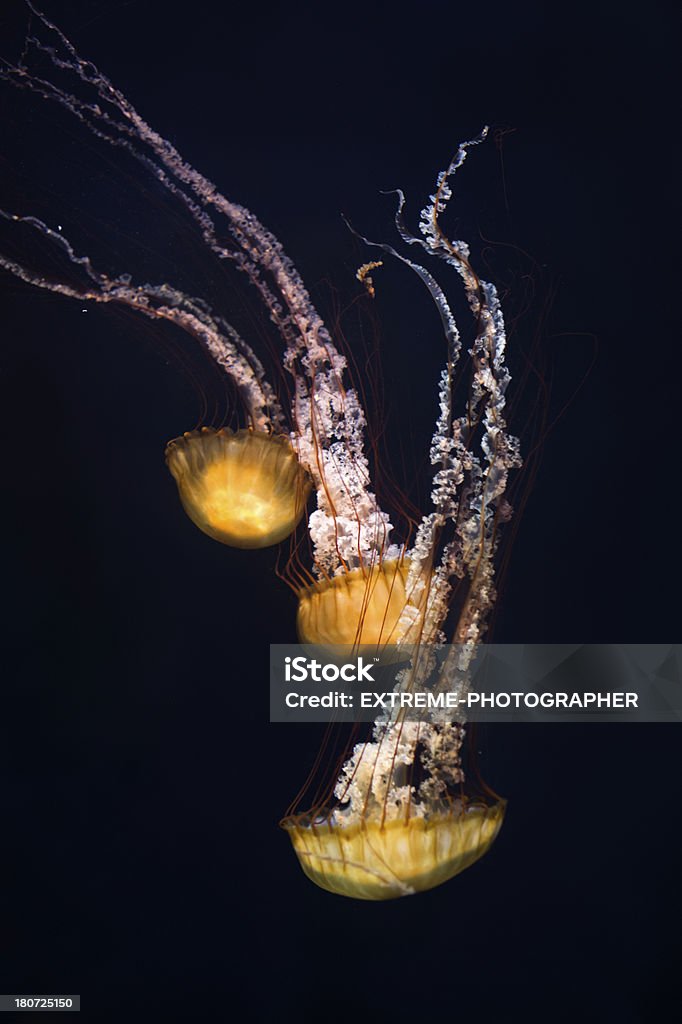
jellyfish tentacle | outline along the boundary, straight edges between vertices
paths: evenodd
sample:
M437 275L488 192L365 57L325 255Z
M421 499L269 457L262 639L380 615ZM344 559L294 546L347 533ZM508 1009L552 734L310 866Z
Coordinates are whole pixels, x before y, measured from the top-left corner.
M249 358L250 349L242 340L234 328L221 318L219 323L209 314L204 303L185 294L166 283L159 285L133 285L128 275L113 278L95 269L89 257L78 255L64 234L51 228L37 217L12 214L0 209L0 218L18 224L25 224L57 246L73 266L85 273L90 286L81 288L47 278L0 254L0 266L31 285L68 297L82 300L125 305L150 318L172 322L200 341L235 383L254 428L269 432L281 427L284 421L283 412L270 385L265 379L262 366L255 356Z

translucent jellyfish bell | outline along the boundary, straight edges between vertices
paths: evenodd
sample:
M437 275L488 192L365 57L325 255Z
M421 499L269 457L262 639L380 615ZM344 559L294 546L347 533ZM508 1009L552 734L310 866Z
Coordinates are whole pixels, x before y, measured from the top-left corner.
M291 534L300 520L310 491L310 482L286 437L252 431L202 428L171 441L166 448L166 462L177 484L182 505L190 518L204 533L222 543L239 548L260 548L277 544Z
M369 569L359 568L309 586L300 591L297 618L298 639L303 643L339 646L396 644L400 641L418 642L425 589L418 597L408 593L406 588L410 564L408 560L391 560ZM403 614L408 605L411 611L410 624L406 626Z
M447 812L382 821L370 817L348 827L341 821L342 813L336 812L325 819L307 823L303 819L289 818L282 823L290 838L304 873L315 884L332 893L358 899L378 901L410 895L436 887L461 872L485 854L499 832L504 816L505 802L501 800L491 805L481 802L462 805Z

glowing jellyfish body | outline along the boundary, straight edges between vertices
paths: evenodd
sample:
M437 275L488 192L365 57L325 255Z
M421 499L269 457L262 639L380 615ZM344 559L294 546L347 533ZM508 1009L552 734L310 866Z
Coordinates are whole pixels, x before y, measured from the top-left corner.
M368 569L361 567L309 586L300 592L297 616L297 632L301 643L337 646L366 645L376 647L401 643L418 643L420 638L420 615L423 599L413 602L406 588L410 563L392 560ZM412 612L413 618L405 617L406 608Z
M204 533L225 544L241 548L259 548L277 544L292 533L302 516L310 489L310 483L287 438L244 430L235 433L225 428L216 431L205 428L200 432L190 432L170 442L166 450L166 459L169 469L176 481L182 505L190 518Z
M0 253L0 266L32 285L83 301L122 304L158 321L170 321L200 342L235 385L250 431L189 434L169 444L168 463L188 514L204 532L226 543L250 548L279 542L297 526L310 485L318 503L307 523L312 552L312 581L302 589L299 578L311 579L307 566L299 576L298 635L318 643L416 644L409 665L396 673L395 691L424 689L433 660L428 646L451 639L456 646L442 669L442 683L468 691L471 661L495 599L495 555L500 529L512 511L504 498L509 471L520 465L519 444L506 430L505 395L510 376L505 364L505 327L496 289L473 272L466 243L446 237L439 221L451 196L450 180L478 139L460 146L420 215L417 235L406 229L400 192L396 222L401 241L459 275L472 316L474 336L467 349L468 398L459 416L454 410L462 343L446 294L430 270L387 245L369 242L406 266L424 282L439 314L447 353L438 388L436 424L429 451L433 469L432 506L417 525L410 543L393 540L394 525L374 492L365 436L366 417L346 363L280 243L249 211L228 199L146 123L131 104L48 20L35 11L36 23L51 34L53 46L29 37L20 66L2 65L0 77L59 105L84 123L98 139L126 150L189 215L214 258L246 275L283 343L282 366L291 379L287 408L282 408L255 352L206 301L185 294L168 283L135 285L128 273L112 278L76 252L65 236L36 218L0 211L0 216L51 243L72 266L69 281L56 281ZM407 720L402 712L379 715L370 739L350 749L313 807L301 815L296 804L283 823L306 875L326 890L360 899L386 899L432 888L461 871L487 851L502 823L505 802L468 796L461 755L466 726L460 711L425 721ZM376 294L366 271L382 265L374 260L360 270L360 280ZM34 50L40 55L40 71L34 75L27 66ZM447 625L456 592L456 620Z
M490 806L474 803L464 808L440 814L381 822L373 819L349 825L333 819L307 823L288 820L283 823L306 876L321 888L333 893L357 899L379 901L410 895L431 889L454 877L484 855L490 847L501 827L505 808L504 800Z

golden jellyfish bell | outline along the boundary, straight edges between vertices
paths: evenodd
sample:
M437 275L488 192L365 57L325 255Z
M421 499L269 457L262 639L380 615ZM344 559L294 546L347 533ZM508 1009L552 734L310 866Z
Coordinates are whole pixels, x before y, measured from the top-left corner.
M297 631L301 643L339 646L376 645L395 645L400 641L419 643L426 588L422 588L419 596L407 591L409 560L390 560L369 569L362 567L314 584L300 591L297 618ZM399 621L408 606L411 612L409 627Z
M304 873L315 884L332 893L356 899L381 901L422 892L444 883L468 867L485 854L498 834L504 817L505 801L500 800L494 804L474 803L447 812L385 821L363 820L350 826L335 823L334 816L309 823L291 817L281 824L288 833Z
M167 465L177 484L182 505L190 518L204 533L222 543L239 548L260 548L277 544L291 534L301 519L311 486L309 479L286 437L244 430L202 428L170 441L165 452Z

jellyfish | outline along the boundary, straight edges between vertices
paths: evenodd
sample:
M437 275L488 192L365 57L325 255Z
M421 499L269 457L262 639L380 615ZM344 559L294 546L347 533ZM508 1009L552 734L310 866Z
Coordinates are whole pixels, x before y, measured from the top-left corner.
M460 146L449 166L438 176L436 189L420 216L420 238L409 233L403 223L404 196L399 192L396 222L402 240L440 258L459 273L478 330L470 353L472 382L464 415L455 416L453 398L454 369L461 356L461 338L444 293L428 270L382 243L381 247L410 266L424 281L438 307L448 343L448 359L440 380L438 417L430 452L435 471L431 496L433 508L420 522L412 549L405 556L404 588L409 596L395 626L395 645L409 645L410 665L397 673L395 691L412 693L426 689L436 650L445 640L443 629L454 597L457 605L451 648L440 667L436 689L451 686L462 697L470 686L470 668L495 599L494 560L500 525L512 515L505 493L509 471L521 465L518 440L507 432L504 411L510 375L505 365L506 340L503 316L494 285L480 280L471 267L466 244L446 238L438 223L452 194L449 182L466 157L468 147L484 139L484 135ZM401 710L380 714L369 740L355 745L325 795L313 808L301 814L294 806L283 821L305 874L320 887L337 894L365 900L385 900L430 889L460 873L490 849L504 818L505 801L489 790L472 796L466 792L461 750L466 730L462 716L412 722ZM392 625L391 603L384 599L387 625Z
M400 538L373 485L367 449L367 419L346 358L317 311L297 271L278 240L250 211L225 197L150 126L105 75L83 59L55 25L34 12L50 43L30 35L20 64L1 70L4 80L63 107L103 142L126 151L188 212L211 255L242 273L267 311L281 342L281 365L292 382L285 402L277 395L256 352L221 314L168 282L135 284L127 273L111 278L75 248L62 232L25 213L0 211L3 220L40 236L64 255L81 284L56 280L0 253L0 267L33 285L72 298L125 305L156 321L172 321L204 347L237 388L247 425L236 432L208 429L190 432L168 444L166 458L188 515L207 535L232 546L253 547L277 544L301 526L309 493L316 502L305 523L312 563L295 569L298 638L308 643L396 649L395 693L454 687L462 695L470 685L470 670L495 600L495 558L501 527L512 513L505 496L509 472L522 464L518 441L506 430L505 395L509 383L504 319L495 287L474 273L466 243L448 238L440 224L452 195L452 178L487 132L461 145L438 178L413 235L406 226L404 194L397 192L396 230L403 245L422 254L417 261L387 243L361 240L409 268L423 282L439 313L447 353L437 389L438 412L429 453L433 471L430 508L410 538ZM460 712L409 720L399 706L378 716L369 738L352 746L311 808L301 811L295 803L282 821L305 874L323 889L355 899L381 900L412 894L441 884L481 857L493 842L504 816L504 800L488 791L471 795L461 759L467 724ZM463 286L474 326L474 340L466 353L444 288L426 265L428 259ZM369 274L384 261L367 262L357 274L371 295L376 286ZM26 66L32 52L40 54L49 69L38 75ZM465 406L456 409L457 382L469 378Z
M198 431L188 432L166 445L166 463L177 484L182 504L190 519L207 535L230 546L252 548L276 545L292 534L303 515L310 486L307 475L300 465L288 438L281 434L268 434L247 429L233 431L228 428L214 429L205 427Z
M81 286L48 279L3 256L0 265L28 283L78 300L123 305L149 318L173 323L201 343L231 379L239 396L248 426L235 432L228 429L192 431L168 443L165 460L177 484L181 502L191 520L206 534L228 545L247 548L265 547L279 543L294 531L303 514L310 487L307 474L299 463L286 432L283 411L255 353L227 321L214 315L202 301L168 285L134 285L128 273L115 278L95 269L90 258L77 255L66 237L37 218L0 210L0 219L23 226L53 243L85 280Z
M406 589L410 565L409 559L389 560L370 567L362 566L306 586L300 590L297 617L297 634L303 644L326 645L330 647L358 646L380 648L418 638L419 601L424 592L418 598ZM407 625L401 620L408 606L414 610L417 621Z
M319 887L334 894L362 900L381 901L412 895L437 887L469 867L487 852L502 826L506 801L446 798L446 790L454 790L464 779L455 766L463 735L455 729L417 727L411 722L389 729L382 727L373 743L358 745L347 762L335 788L339 809L305 815L287 815L282 824L290 838L305 875ZM396 774L413 765L418 748L423 765L429 764L433 774L419 785L418 800L406 791L416 789L413 785L395 783Z

